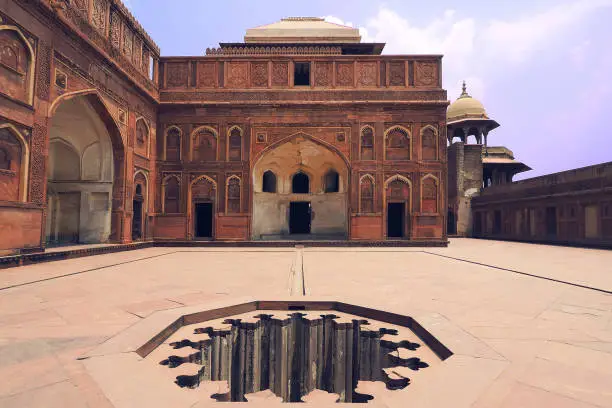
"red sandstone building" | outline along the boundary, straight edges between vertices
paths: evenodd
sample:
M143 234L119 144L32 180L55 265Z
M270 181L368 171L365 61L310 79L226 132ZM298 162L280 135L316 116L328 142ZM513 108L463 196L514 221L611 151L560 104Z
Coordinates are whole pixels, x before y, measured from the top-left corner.
M51 245L75 243L128 242L135 240L181 241L201 239L238 241L303 239L429 242L446 243L446 116L447 96L441 85L441 56L381 56L384 44L361 43L358 30L310 18L292 18L246 31L244 43L221 44L200 57L161 57L157 46L118 0L35 1L0 0L0 249L5 252L32 251Z

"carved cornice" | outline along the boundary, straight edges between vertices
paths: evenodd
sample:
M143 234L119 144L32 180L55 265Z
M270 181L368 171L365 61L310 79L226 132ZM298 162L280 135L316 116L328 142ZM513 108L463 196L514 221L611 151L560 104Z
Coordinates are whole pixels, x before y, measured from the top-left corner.
M241 46L239 47L231 47L209 48L206 49L206 55L342 55L342 47L338 46L270 46Z
M246 91L165 91L160 91L160 103L165 104L232 104L236 105L243 104L258 104L262 105L279 104L287 104L340 103L361 104L382 103L399 104L426 103L444 106L448 104L445 90L411 90L393 91L382 89L380 90L313 90L297 91L271 90L250 92Z

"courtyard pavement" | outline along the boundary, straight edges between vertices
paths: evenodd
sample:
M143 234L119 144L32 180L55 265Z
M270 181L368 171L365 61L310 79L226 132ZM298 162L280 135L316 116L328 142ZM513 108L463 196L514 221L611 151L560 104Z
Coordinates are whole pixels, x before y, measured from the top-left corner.
M548 407L563 408L612 407L612 251L561 247L484 240L454 239L448 248L304 248L303 257L305 297L327 297L378 302L390 310L409 315L417 310L440 314L489 347L496 356L495 363L481 364L475 359L467 364L465 370L482 370L490 380L474 382L464 401L448 401L442 389L430 406L517 407ZM290 268L297 252L291 248L149 248L0 270L0 407L114 407L88 372L79 357L156 311L248 296L262 299L287 298L291 289Z

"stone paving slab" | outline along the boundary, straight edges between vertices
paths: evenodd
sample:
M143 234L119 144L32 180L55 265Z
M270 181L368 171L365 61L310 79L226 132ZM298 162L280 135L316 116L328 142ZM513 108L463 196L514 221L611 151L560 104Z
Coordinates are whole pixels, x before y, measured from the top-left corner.
M377 303L386 309L417 316L439 316L464 331L456 336L454 350L460 350L463 336L476 339L483 346L451 357L437 379L414 382L411 392L422 395L423 406L456 406L457 401L477 408L494 407L612 407L610 388L612 377L612 294L570 285L579 284L606 291L612 290L612 251L560 247L482 240L452 239L449 248L391 248L304 248L303 255L305 290L310 297L352 299L358 304ZM78 361L133 325L162 313L172 314L175 308L239 298L287 298L290 288L289 269L295 258L293 249L249 248L150 248L118 253L25 266L0 271L0 407L112 407L122 400L122 393L116 367L130 367L131 361L120 359L112 370L96 356ZM154 390L149 406L173 406L175 401L197 404L201 396ZM98 382L91 377L89 365L116 386L112 398L103 393ZM461 385L466 392L465 399L448 402L440 390ZM561 283L497 269L503 268L567 282ZM380 399L369 405L387 406ZM429 392L436 380L438 393ZM487 358L469 357L469 353ZM128 348L139 347L126 342Z

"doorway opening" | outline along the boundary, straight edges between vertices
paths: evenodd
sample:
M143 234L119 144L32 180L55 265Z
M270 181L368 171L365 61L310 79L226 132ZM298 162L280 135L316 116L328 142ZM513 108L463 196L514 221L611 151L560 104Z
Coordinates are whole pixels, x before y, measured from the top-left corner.
M132 240L139 240L143 238L142 230L143 231L142 225L143 217L142 218L143 200L133 200L133 208L132 231Z
M546 224L546 234L553 237L557 235L557 222L556 207L547 207L546 210L545 222Z
M213 206L211 202L206 202L204 203L195 203L195 238L213 238Z
M447 220L447 235L454 235L457 233L456 222L455 214L452 209L448 209Z
M502 215L500 210L495 210L494 213L493 234L501 234L502 230Z
M400 238L404 237L405 211L405 203L401 202L402 203L387 203L387 237L392 238Z
M311 202L290 202L290 213L289 224L290 234L311 234Z

